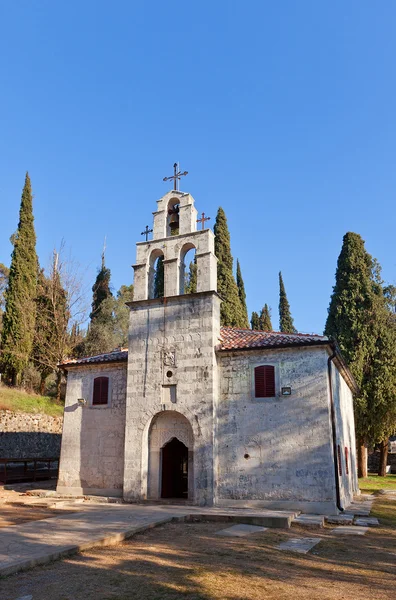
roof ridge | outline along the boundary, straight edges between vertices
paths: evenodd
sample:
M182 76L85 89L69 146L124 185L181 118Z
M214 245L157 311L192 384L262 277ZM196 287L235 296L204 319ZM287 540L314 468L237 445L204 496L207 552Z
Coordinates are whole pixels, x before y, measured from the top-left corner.
M304 336L313 337L311 336L320 337L327 337L322 334L312 333L290 332L285 332L270 330L272 331L266 330L255 330L248 328L244 328L229 326L221 326L220 330L227 330L245 332L256 334L270 334L287 335Z

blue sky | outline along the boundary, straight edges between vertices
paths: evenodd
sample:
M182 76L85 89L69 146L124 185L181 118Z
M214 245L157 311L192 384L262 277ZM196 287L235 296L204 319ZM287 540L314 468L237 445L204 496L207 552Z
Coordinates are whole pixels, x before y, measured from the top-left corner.
M171 174L174 161L190 173L180 188L193 194L198 209L214 218L220 204L228 217L233 256L241 261L250 313L267 302L272 308L274 328L278 326L278 270L282 271L296 327L303 332L322 332L343 235L348 231L360 233L382 266L384 280L396 284L395 232L396 48L396 3L358 0L325 2L310 1L182 2L75 1L7 1L0 4L0 261L9 264L11 248L9 238L17 226L20 197L26 169L32 178L38 253L43 267L62 237L82 266L87 287L94 283L104 238L107 234L107 263L111 270L114 289L132 282L135 244L146 224L151 224L155 201L170 188L161 178Z

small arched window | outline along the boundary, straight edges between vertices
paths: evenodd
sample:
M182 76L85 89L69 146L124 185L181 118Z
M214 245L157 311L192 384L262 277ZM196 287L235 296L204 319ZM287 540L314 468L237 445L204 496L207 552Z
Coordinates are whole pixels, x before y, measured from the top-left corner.
M98 377L94 379L93 393L93 397L92 404L95 405L104 405L108 404L109 394L109 377Z
M254 369L255 393L255 398L266 398L275 396L275 370L274 366L268 365L262 365L264 366L259 366Z

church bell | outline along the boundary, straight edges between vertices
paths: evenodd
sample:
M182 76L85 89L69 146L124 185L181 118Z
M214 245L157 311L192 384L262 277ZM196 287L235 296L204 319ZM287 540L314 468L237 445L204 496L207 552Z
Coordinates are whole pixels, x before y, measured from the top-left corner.
M177 230L179 227L179 210L178 206L174 206L173 208L169 209L168 213L170 217L169 220L169 226L171 231Z

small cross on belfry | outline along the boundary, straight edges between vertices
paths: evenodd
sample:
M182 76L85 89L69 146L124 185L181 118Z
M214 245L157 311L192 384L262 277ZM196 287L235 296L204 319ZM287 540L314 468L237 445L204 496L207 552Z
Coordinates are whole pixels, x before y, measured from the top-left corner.
M148 237L149 233L152 233L153 231L151 228L150 230L148 225L146 225L146 227L144 231L140 233L142 234L140 235L145 235L146 237L146 241L148 241Z
M206 221L210 220L210 217L205 217L205 213L203 211L201 218L199 219L197 219L197 223L201 223L201 229L203 230L205 225L204 225Z
M185 176L189 173L186 171L182 173L179 169L178 163L174 163L174 174L173 176L165 177L163 179L164 183L166 181L173 180L174 182L174 188L173 188L176 192L178 189L178 183L180 179L183 176Z

